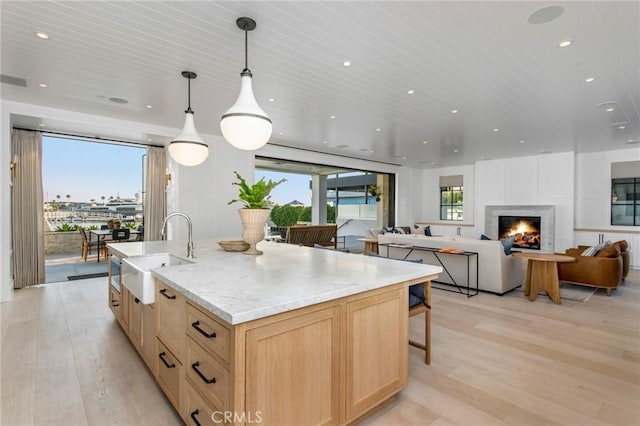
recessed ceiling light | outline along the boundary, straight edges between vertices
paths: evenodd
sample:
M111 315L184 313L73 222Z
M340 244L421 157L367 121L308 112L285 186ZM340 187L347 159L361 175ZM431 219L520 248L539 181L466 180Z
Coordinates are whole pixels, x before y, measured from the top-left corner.
M607 112L613 112L615 109L616 108L610 107L609 107L604 110Z
M154 107L151 105L146 105L147 110L148 109L152 109Z
M627 127L625 125L621 125L617 127L619 130L623 130Z
M274 102L276 100L273 98L268 98L269 103L270 102Z
M557 45L557 46L562 48L570 46L573 42L573 41L569 39L567 39L560 41Z
M279 132L279 135L284 135L284 132Z
M346 61L343 61L343 66L346 67L350 67L352 64L352 62L348 60L344 60Z
M374 153L374 150L371 150L368 152L373 153Z
M453 152L456 153L459 151L458 149L454 149Z
M324 139L323 144L327 144L327 141L325 140Z
M46 88L49 86L45 83L39 83L38 86L42 88Z
M148 138L148 140L147 138L148 142L152 142L152 138Z
M523 140L518 141L522 144L523 144L526 142Z
M454 114L458 113L458 110L456 109L454 109L450 111L452 112L450 113Z
M335 119L337 117L335 115L331 115L330 117L331 119Z
M46 40L47 39L49 39L49 35L43 32L39 32L39 31L34 33L38 38Z
M375 130L378 132L382 131L381 130L381 128L376 128Z
M622 129L626 127L629 123L626 121L622 121L618 122L612 123L609 125L612 127L617 127L618 129Z
M408 158L405 156L403 156L402 159L405 160Z
M410 95L411 95L415 93L415 90L411 89L406 92Z
M492 128L493 132L497 132L500 130L497 128L493 128L493 130Z
M424 144L428 144L429 142L425 140L421 142Z
M605 101L607 102L603 102L596 105L597 108L603 111L611 112L611 109L615 109L617 105L618 104L614 101Z
M590 83L594 81L595 81L595 77L588 77L584 79L585 83Z
M555 5L549 5L541 8L535 11L526 19L529 24L542 24L547 23L561 16L564 11L563 7Z
M45 124L43 123L39 123L39 127L45 127Z
M631 142L630 143L635 141L633 140L635 139L628 139L627 142Z

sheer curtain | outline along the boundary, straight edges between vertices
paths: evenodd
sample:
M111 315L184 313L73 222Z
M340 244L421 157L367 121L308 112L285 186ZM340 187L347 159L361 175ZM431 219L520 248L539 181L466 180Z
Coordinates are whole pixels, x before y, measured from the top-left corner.
M42 175L42 132L23 130L13 130L11 143L12 155L17 164L13 180L11 202L14 288L22 288L45 282L44 229L44 217Z
M144 209L144 219L145 223L144 228L145 240L149 241L160 240L162 223L166 214L166 189L165 185L166 159L165 149L160 147L149 147L147 158L147 184Z

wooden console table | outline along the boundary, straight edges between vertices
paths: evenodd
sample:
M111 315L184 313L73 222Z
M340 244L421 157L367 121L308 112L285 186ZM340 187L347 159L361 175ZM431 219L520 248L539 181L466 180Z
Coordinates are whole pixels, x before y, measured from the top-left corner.
M378 246L387 248L387 257L389 257L391 248L407 249L408 251L402 260L407 260L413 251L423 251L432 253L435 258L439 263L446 275L451 279L451 283L434 280L431 282L455 287L455 289L451 289L433 286L432 288L464 294L463 289L465 286L458 284L443 262L439 255L451 255L466 256L467 263L466 274L466 294L468 298L479 294L479 266L478 253L469 251L451 252L441 251L443 248L436 248L394 243L383 243ZM475 288L471 288L470 277L470 259L475 256L476 260ZM472 294L469 290L475 290Z
M530 253L521 252L511 254L514 257L528 260L524 294L529 297L529 301L534 301L538 295L539 291L544 290L551 299L557 304L561 304L557 264L559 262L575 262L574 258L570 256L547 253Z

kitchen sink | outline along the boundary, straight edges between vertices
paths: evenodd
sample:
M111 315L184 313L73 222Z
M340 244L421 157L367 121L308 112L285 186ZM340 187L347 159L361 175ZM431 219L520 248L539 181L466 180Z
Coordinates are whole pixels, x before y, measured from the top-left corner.
M152 255L131 257L122 259L121 277L123 285L143 304L151 304L155 302L155 291L153 278L150 271L154 269L186 264L192 264L194 262L166 253Z

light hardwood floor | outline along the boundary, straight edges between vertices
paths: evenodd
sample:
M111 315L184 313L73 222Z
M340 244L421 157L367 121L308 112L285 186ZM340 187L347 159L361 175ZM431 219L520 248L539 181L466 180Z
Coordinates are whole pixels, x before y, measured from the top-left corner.
M601 289L586 302L563 300L560 306L541 296L531 303L518 291L502 297L484 294L468 299L461 295L433 290L432 365L425 366L423 353L411 346L409 350L409 385L395 399L360 423L364 425L628 425L640 424L640 271L632 271L626 283L609 298ZM15 292L15 300L1 305L2 350L0 423L5 426L38 425L178 425L182 423L107 308L106 279L98 279L50 284ZM425 330L420 316L410 319L411 335L417 340Z

